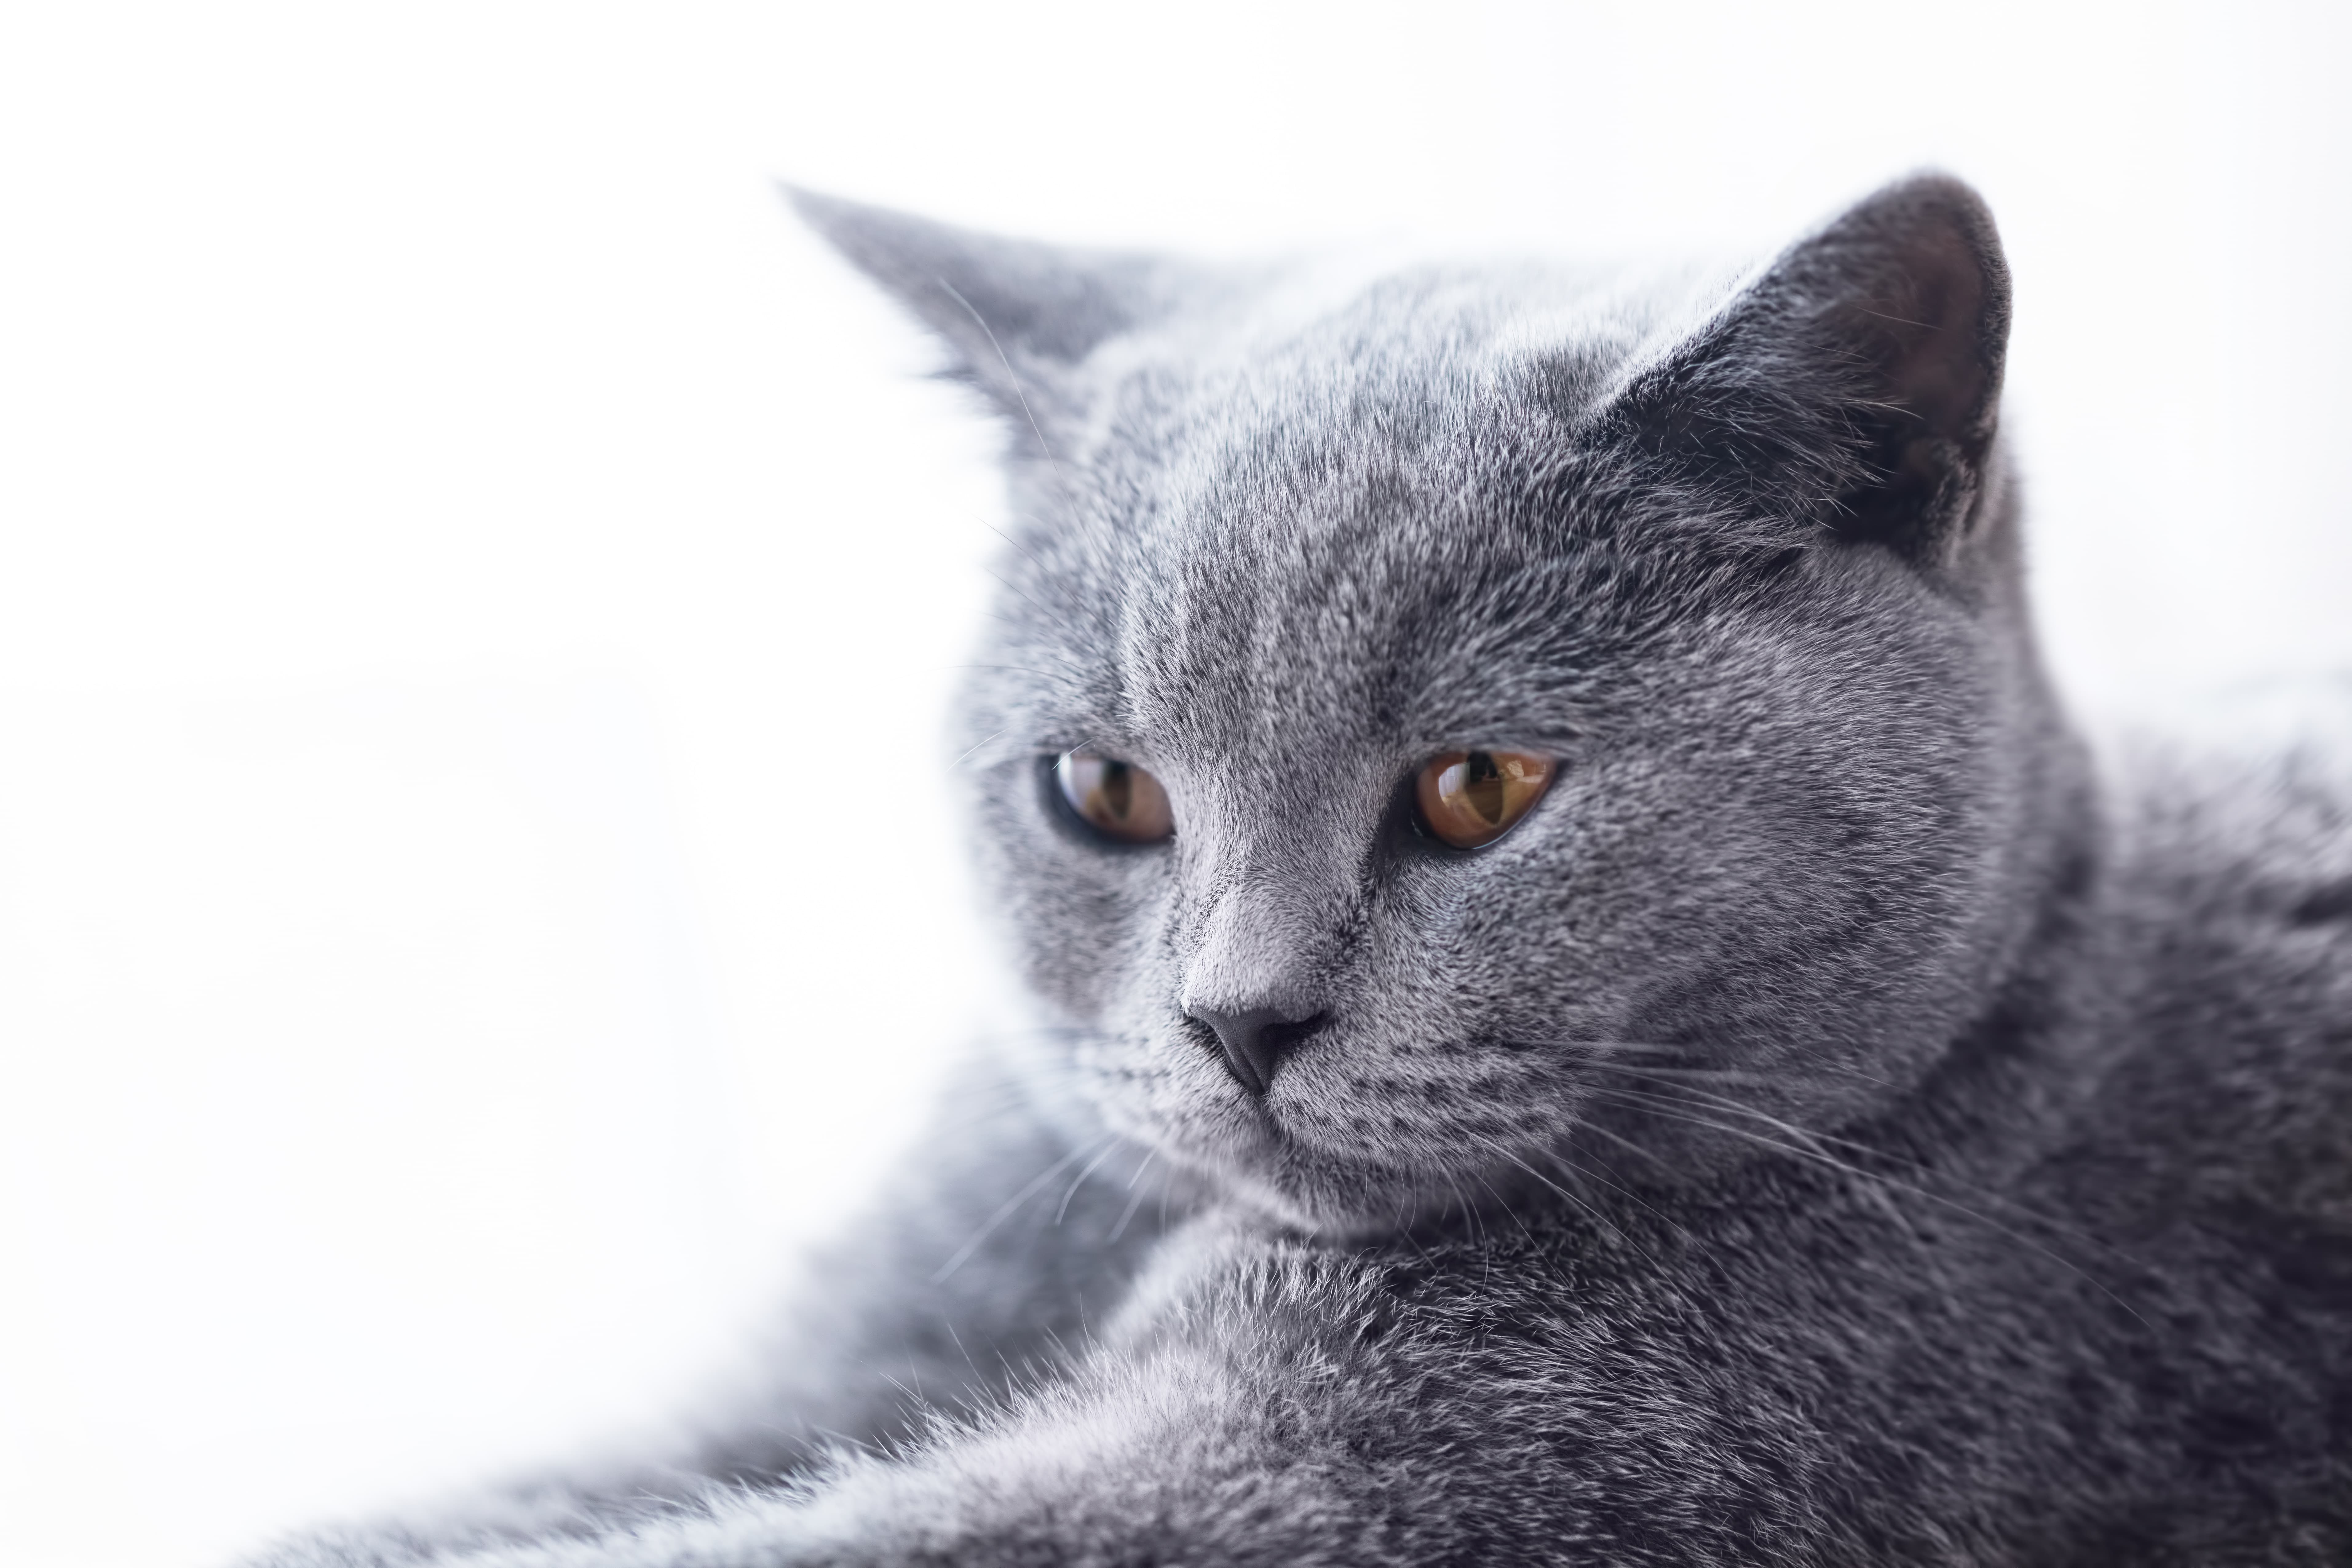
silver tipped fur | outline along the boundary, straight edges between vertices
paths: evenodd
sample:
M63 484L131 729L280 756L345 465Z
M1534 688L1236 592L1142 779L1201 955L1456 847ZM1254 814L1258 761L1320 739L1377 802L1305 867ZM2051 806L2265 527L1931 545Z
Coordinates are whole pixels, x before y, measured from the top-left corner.
M1740 279L1519 264L1359 275L1054 250L801 194L802 214L936 333L1005 428L1013 518L999 620L961 700L954 773L1036 1027L981 1049L920 1156L843 1237L777 1340L772 1379L659 1466L512 1489L417 1520L303 1538L264 1557L278 1568L434 1563L450 1568L773 1568L784 1564L2191 1564L2352 1562L2352 767L2316 743L2224 763L2144 756L2101 776L2042 679L2021 585L2018 493L1997 434L2010 281L1990 216L1965 185L1927 175L1889 186ZM1432 754L1483 745L1556 758L1557 781L1516 830L1467 854L1417 832L1408 780ZM1149 769L1174 802L1172 840L1108 845L1056 802L1051 759L1080 747Z

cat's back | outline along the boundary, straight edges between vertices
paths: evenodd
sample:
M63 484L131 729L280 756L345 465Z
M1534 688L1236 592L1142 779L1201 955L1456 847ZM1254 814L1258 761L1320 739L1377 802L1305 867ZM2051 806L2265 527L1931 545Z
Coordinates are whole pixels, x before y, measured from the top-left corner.
M2352 1237L2352 678L2237 691L2212 705L2180 709L2162 732L2118 729L2103 744L2110 793L2118 1067L2100 1098L2133 1142L2151 1194L2180 1210L2231 1215L2240 1226L2315 1226Z

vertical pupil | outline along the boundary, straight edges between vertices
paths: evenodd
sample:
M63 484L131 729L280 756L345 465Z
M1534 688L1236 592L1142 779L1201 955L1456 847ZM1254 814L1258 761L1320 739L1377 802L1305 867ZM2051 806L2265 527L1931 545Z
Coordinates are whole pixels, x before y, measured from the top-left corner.
M1473 752L1468 754L1465 766L1463 794L1472 806L1489 826L1500 825L1505 807L1505 780L1493 757L1485 752Z
M1123 822L1129 815L1133 799L1133 782L1129 765L1120 762L1107 762L1104 765L1099 789L1100 799L1114 818Z

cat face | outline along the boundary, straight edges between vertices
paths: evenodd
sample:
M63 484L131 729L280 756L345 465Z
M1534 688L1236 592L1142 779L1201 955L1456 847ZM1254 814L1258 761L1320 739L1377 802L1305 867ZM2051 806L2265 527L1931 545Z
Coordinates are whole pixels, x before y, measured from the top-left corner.
M1016 422L1015 518L993 630L960 709L982 868L1025 980L1057 1021L1040 1061L1117 1130L1291 1225L1349 1233L1565 1187L1654 1185L1740 1159L1797 1127L1844 1123L1933 1068L2014 965L2036 879L2043 702L2021 616L2007 505L1991 444L2007 290L1988 219L1964 188L1930 179L1881 194L1735 291L1650 290L1536 270L1402 273L1331 289L985 241L866 210L811 202L818 224L933 321ZM1482 769L1496 833L1449 832L1433 762ZM1736 1083L1737 1112L1692 1098Z

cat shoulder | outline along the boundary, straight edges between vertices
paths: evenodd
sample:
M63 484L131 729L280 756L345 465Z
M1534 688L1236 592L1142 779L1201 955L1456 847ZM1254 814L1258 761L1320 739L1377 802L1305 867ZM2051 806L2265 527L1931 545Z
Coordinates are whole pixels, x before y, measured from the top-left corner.
M2116 871L2113 889L2137 1064L2128 1084L2148 1136L2167 1147L2188 1189L2273 1217L2352 1233L2352 678L2245 686L2166 713L2162 729L2116 727L2102 738L2111 779Z
M2131 719L2110 726L2099 736L2116 787L2113 805L2126 888L2139 900L2133 913L2167 923L2180 920L2228 928L2242 941L2282 940L2325 951L2352 941L2352 675L2252 683L2172 706L2158 723Z

